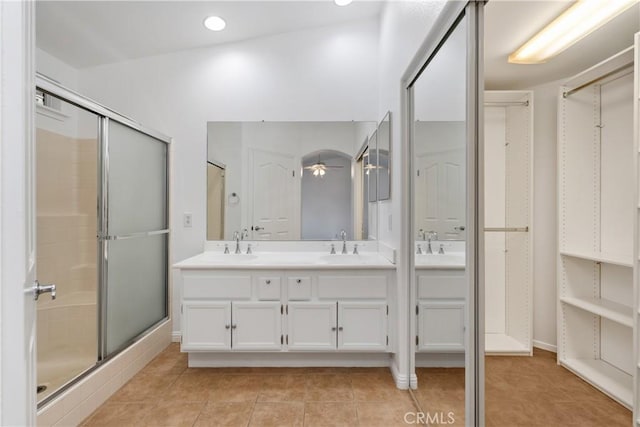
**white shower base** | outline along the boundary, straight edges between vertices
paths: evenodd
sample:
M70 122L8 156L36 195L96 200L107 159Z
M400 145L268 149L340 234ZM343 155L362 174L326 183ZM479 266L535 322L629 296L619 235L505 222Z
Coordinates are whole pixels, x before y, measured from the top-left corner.
M43 400L61 387L75 378L82 373L95 365L96 361L95 353L91 355L74 354L73 349L63 349L57 354L51 354L51 358L46 360L40 360L38 363L37 382L38 386L47 386L46 390L37 395L38 402Z

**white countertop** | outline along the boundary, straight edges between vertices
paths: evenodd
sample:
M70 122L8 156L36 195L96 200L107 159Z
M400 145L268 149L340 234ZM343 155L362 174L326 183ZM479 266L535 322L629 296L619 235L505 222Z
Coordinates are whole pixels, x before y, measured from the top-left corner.
M366 252L358 255L350 254L329 254L325 252L256 252L252 254L225 254L218 252L207 251L177 263L172 266L178 269L283 269L363 269L367 270L374 269L396 269L395 265L377 252Z

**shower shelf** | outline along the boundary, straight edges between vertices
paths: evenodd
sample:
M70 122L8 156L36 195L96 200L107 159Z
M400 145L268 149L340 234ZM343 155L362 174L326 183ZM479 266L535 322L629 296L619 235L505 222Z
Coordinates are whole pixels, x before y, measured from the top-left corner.
M561 297L560 300L564 303L581 309L628 327L633 327L633 308L604 299L593 298Z

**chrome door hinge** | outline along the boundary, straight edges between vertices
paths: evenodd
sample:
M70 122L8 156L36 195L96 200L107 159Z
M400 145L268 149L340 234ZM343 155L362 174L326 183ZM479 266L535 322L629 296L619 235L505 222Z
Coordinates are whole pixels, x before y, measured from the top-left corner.
M284 314L284 305L281 305L281 315Z
M416 315L420 314L419 313L419 307L420 306L416 305Z
M386 344L388 347L389 343L389 338L387 334L386 339Z
M285 309L287 316L288 314L288 305L289 304L285 305Z
M281 346L284 342L284 337L285 336L281 335Z
M416 346L420 345L419 344L419 336L416 336Z

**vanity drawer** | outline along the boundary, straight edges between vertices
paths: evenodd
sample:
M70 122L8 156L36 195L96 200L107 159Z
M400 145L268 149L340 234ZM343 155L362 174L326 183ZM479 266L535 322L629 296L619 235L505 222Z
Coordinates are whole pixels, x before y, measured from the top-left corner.
M426 275L419 275L417 280L418 284L418 299L429 298L466 298L466 282L464 274L454 274L443 272Z
M257 282L257 299L264 301L279 301L281 297L281 278L278 276L261 276L256 278Z
M288 277L288 300L296 301L297 300L311 300L311 277Z
M225 275L202 273L191 273L183 275L183 298L188 299L199 299L203 298L216 299L251 299L251 277L248 275Z
M318 299L387 299L387 280L386 276L355 276L321 275L318 279Z

